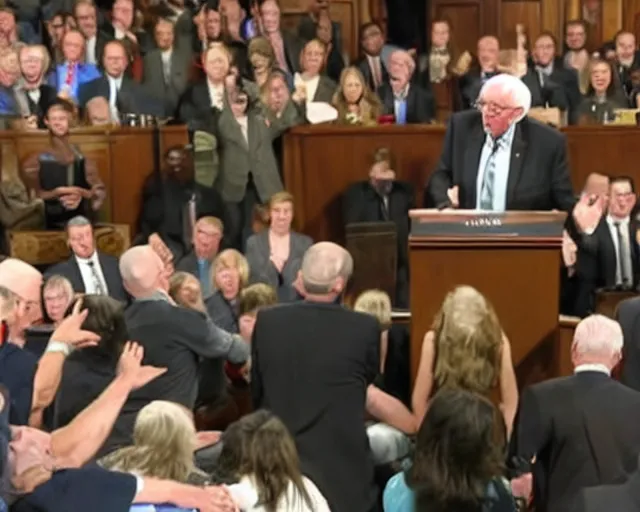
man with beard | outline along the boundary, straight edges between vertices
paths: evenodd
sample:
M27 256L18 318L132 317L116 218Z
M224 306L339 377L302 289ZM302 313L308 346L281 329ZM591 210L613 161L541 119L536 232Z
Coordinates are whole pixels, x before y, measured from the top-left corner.
M69 127L73 108L67 101L59 100L49 106L44 121L50 133L50 148L29 158L24 164L24 178L27 188L45 202L45 221L48 229L63 229L68 221L78 215L93 219L105 200L106 191L95 164L84 157L78 148L69 142Z
M221 198L215 190L195 182L192 157L183 146L172 146L165 154L165 169L149 178L143 192L143 199L140 220L140 236L142 243L146 243L150 235L158 235L173 254L173 261L177 261L191 249L194 228L197 220L205 216L212 216L222 220L224 211Z

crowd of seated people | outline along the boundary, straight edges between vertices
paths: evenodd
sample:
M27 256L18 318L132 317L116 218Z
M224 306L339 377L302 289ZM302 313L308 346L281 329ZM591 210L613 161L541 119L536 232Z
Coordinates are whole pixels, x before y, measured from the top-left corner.
M622 384L610 376L624 354L633 362L633 353L616 321L593 314L595 294L601 288L632 290L638 286L636 185L627 177L590 176L583 196L598 199L603 211L590 236L567 229L563 244L562 297L567 312L585 318L576 326L571 355L576 374L518 390L511 343L490 301L479 291L463 284L445 296L428 332L424 332L416 375L406 397L397 392L393 306L408 307L410 211L417 191L397 178L394 155L387 148L377 148L361 179L342 195L343 223L393 223L397 235L396 290L371 289L351 297L349 282L354 271L353 257L336 243L316 242L293 228L296 200L282 177L282 134L296 124L335 122L355 126L432 123L441 120L437 98L445 86L452 111L475 108L484 83L499 73L517 75L530 91L532 107L557 108L569 124L613 121L617 109L636 107L639 88L635 36L624 31L595 55L588 48L586 25L580 20L566 22L564 53L552 33L543 33L528 43L519 29L517 46L505 64L499 41L493 36L481 37L476 48L454 48L451 22L434 19L427 51L422 55L386 43L382 25L370 21L359 28L359 59L350 63L344 51L341 24L332 19L328 0L311 1L296 30L285 30L278 0L260 0L245 9L238 0L167 0L145 5L116 0L106 10L100 1L52 2L42 30L13 9L0 7L0 114L4 126L18 130L48 130L47 148L22 162L8 176L15 188L11 228L38 216L44 228L65 233L70 258L40 270L11 257L0 263L0 511L512 512L532 504L538 511L632 510L623 506L635 496L629 482L637 479L640 439L634 418L640 397L631 384L635 366L629 363ZM108 191L98 166L70 140L70 129L83 121L95 125L119 125L128 115L172 119L187 126L193 145L166 147L158 169L145 180L134 246L118 257L99 251L95 232ZM3 198L8 194L7 168L12 166L10 151L3 151Z

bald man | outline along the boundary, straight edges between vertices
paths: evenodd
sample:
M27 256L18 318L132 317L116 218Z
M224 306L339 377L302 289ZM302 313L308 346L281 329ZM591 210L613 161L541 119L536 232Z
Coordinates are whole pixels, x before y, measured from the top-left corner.
M224 362L229 361L235 364L244 364L249 356L249 345L238 336L230 334L218 328L208 317L205 309L194 305L192 309L176 306L168 294L168 283L162 260L149 245L132 247L123 254L120 260L120 266L124 287L134 300L124 313L130 336L143 346L145 351L145 361L155 366L166 367L167 372L137 392L134 401L139 407L126 408L119 432L115 428L103 449L103 454L130 443L135 418L140 407L153 400L166 400L180 404L192 411L195 407L199 384L199 361L204 358L208 361L219 361L217 375L206 375L209 396L222 397L226 391L224 372Z
M430 178L425 194L425 205L441 208L454 208L501 212L510 210L569 211L573 208L575 201L567 163L565 136L556 130L526 117L531 103L531 93L525 84L515 76L502 74L487 80L480 93L477 109L456 113L450 118L440 159Z
M251 383L254 407L269 409L282 419L294 437L300 455L303 472L310 477L323 493L333 512L367 512L375 509L377 502L373 476L373 465L364 422L366 390L378 373L380 328L373 317L348 310L339 303L353 269L353 261L348 252L335 244L323 242L314 245L307 250L302 262L301 279L306 301L286 304L262 310L258 313L252 340L252 362Z
M416 65L414 60L409 53L403 50L396 50L390 55L389 64L389 78L378 89L378 96L382 99L384 107L384 113L394 116L396 124L415 124L430 123L435 117L435 102L432 94L416 83L412 81Z

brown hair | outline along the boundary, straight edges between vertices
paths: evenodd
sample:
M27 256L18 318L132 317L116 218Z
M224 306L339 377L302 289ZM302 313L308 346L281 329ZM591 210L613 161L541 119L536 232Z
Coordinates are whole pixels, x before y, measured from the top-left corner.
M340 76L339 85L332 99L332 105L338 110L338 123L345 123L347 112L348 114L347 102L343 92L344 83L348 75L352 74L356 76L363 88L363 93L358 103L361 112L360 113L363 125L376 125L378 118L382 111L382 103L375 93L370 90L361 71L355 65L344 68Z
M436 389L447 387L461 388L487 396L498 380L503 339L502 329L493 307L480 292L469 286L459 286L447 295L433 322L434 340L436 355L434 366L434 380Z
M312 508L313 503L305 487L295 443L291 435L282 421L270 412L265 410L260 410L242 418L228 427L223 436L223 447L217 464L218 480L230 483L238 480L244 476L250 476L254 481L258 494L258 503L268 512L276 512L279 501L286 496L290 482L296 488L297 494L308 507ZM295 510L300 505L291 504Z
M271 209L277 204L288 202L294 205L294 199L292 194L286 191L281 191L276 193L271 196L268 202L268 208Z
M271 44L268 39L262 36L258 36L251 39L248 46L247 53L248 58L251 63L251 57L253 54L257 54L266 58L269 60L269 67L272 68L276 61L276 57L275 52Z
M395 159L391 151L388 147L380 147L382 148L377 148L373 154L372 159L371 166L375 165L384 162L388 163L391 168L395 168Z

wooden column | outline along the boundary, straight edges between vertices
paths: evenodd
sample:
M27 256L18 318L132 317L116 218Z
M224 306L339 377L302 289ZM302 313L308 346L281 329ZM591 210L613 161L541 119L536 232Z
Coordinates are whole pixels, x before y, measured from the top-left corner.
M581 19L581 0L566 0L566 20Z

